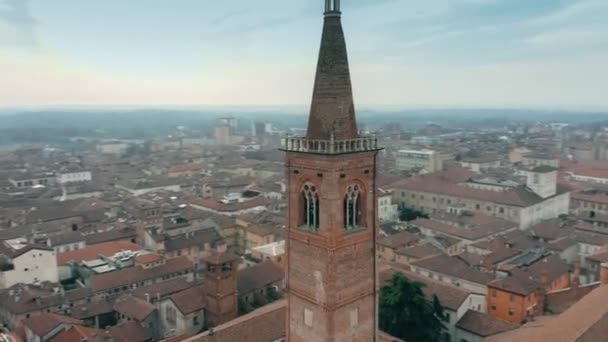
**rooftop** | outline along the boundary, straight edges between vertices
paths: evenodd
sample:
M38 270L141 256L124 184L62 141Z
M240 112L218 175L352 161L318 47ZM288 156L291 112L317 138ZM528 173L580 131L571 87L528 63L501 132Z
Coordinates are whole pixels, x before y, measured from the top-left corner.
M92 289L96 292L100 292L115 288L119 288L151 279L156 279L173 274L187 272L191 272L193 266L192 262L185 257L177 257L166 261L166 263L155 267L145 269L139 266L136 266L115 271L109 273L93 275L89 280Z
M456 327L481 337L487 337L519 328L518 326L506 321L500 320L483 313L471 310L468 310L457 323Z
M90 246L78 250L57 254L57 262L59 266L67 264L69 262L79 262L95 260L102 256L107 257L111 257L120 252L125 251L130 251L135 252L141 250L140 246L131 242L119 241L114 242L108 242Z
M602 341L604 337L608 334L608 306L604 305L598 305L598 303L606 303L608 300L608 286L604 285L592 291L569 309L560 315L539 317L534 321L529 323L518 329L496 335L487 339L490 342L535 341L569 342L574 341Z
M246 294L256 290L258 290L283 280L285 276L285 271L281 268L271 261L267 261L260 264L254 265L239 271L238 274L238 291L239 295Z

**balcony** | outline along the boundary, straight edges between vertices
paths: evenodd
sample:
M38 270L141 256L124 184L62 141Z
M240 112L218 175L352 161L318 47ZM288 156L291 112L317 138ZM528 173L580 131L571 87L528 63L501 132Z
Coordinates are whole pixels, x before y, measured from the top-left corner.
M373 136L363 137L355 139L339 140L329 139L331 140L314 140L301 137L296 137L286 136L284 139L284 144L283 151L322 154L343 154L370 151L375 151L379 150L377 136Z

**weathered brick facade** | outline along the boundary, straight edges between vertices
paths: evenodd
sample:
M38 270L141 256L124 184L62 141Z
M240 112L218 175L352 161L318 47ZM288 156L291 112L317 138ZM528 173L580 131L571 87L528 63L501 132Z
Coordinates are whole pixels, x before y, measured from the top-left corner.
M238 258L229 252L223 253L213 252L209 256L204 258L206 269L204 284L204 290L206 297L206 319L208 327L214 327L234 319L238 316L237 280L237 270Z
M376 151L328 156L289 152L287 158L287 169L289 180L288 272L289 310L288 328L290 341L374 341L375 320L374 283L375 279L374 258L374 205L373 186ZM304 183L315 185L319 192L320 219L318 232L301 226L304 202L300 191ZM362 188L361 228L349 231L344 228L344 198L348 185L357 184ZM305 324L305 310L312 312L312 324Z
M345 41L342 29L338 0L327 0L323 34L307 134L306 138L293 141L286 148L286 168L288 184L289 217L287 231L287 284L288 292L287 341L292 342L351 342L355 341L368 342L376 340L375 259L376 214L375 185L377 146L371 144L371 140L360 139L357 129Z

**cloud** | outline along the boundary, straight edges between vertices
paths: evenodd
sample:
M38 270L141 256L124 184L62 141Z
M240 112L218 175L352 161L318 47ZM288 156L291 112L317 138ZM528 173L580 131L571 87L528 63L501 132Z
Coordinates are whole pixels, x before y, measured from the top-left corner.
M29 0L0 0L0 47L5 46L16 46L30 48L38 46L38 37L35 30L36 22L31 14L29 4Z
M588 27L561 29L543 32L532 36L525 39L524 42L534 45L546 47L553 47L566 49L570 49L583 46L590 46L608 43L608 28L604 27L592 26Z
M574 20L588 20L592 18L600 16L608 19L608 1L604 0L578 0L568 2L566 6L561 7L556 10L545 15L534 18L527 23L527 24L541 26L548 25L552 25L564 23L570 23Z

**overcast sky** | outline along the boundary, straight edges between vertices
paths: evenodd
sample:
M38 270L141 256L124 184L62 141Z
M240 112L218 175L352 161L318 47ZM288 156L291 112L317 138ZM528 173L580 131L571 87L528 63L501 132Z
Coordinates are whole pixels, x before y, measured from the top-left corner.
M322 24L323 0L0 0L0 106L41 105L300 105L309 104ZM359 106L448 107L535 107L608 108L608 0L342 0L343 21L348 43L356 102Z

